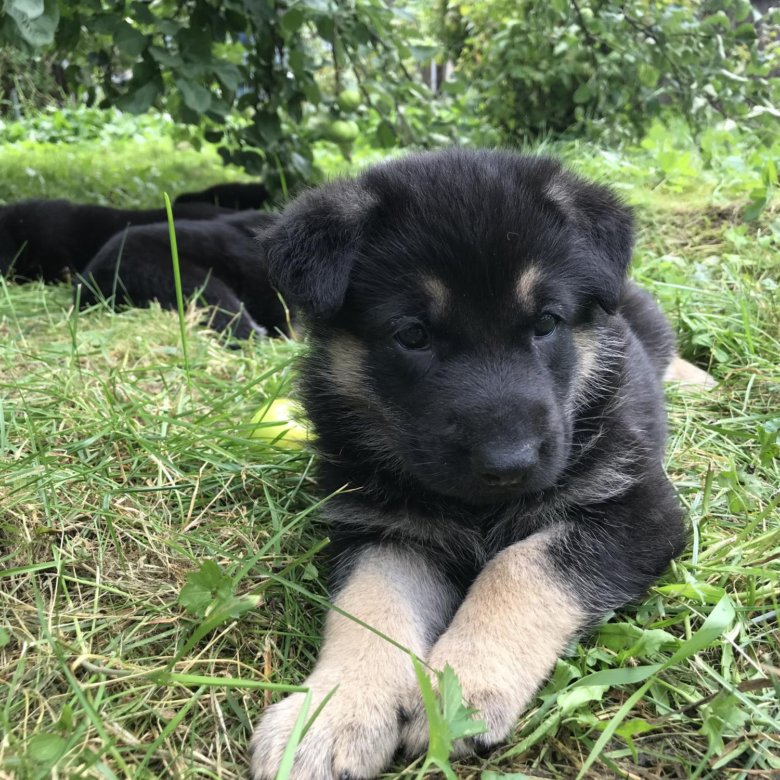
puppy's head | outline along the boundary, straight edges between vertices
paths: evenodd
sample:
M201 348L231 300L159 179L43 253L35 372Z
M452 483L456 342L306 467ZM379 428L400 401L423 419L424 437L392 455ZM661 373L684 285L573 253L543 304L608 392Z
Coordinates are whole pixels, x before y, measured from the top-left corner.
M596 333L617 309L632 248L632 216L609 191L568 174L553 160L502 153L450 151L408 157L370 169L355 180L328 185L299 197L264 238L272 276L281 293L309 320L312 352L305 379L305 399L325 452L343 458L346 450L401 471L431 491L475 502L492 501L546 489L556 483L568 460L576 399L593 370Z

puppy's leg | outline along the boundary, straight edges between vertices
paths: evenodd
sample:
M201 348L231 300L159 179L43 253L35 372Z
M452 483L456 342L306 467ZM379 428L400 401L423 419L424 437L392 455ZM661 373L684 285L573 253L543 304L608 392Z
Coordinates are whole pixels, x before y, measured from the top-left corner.
M581 515L569 522L556 524L504 549L480 572L444 634L435 643L426 661L437 671L449 664L461 680L464 699L478 710L488 730L456 748L460 755L504 740L567 646L596 618L642 594L681 549L683 541L682 522L671 485L661 476L651 489L624 496L622 506L608 505L589 516ZM410 756L424 751L428 734L424 713L418 709L405 727L402 740Z
M490 561L475 580L447 630L434 645L426 661L433 669L439 671L448 664L454 669L462 685L464 700L479 711L479 716L486 724L488 731L457 747L456 754L465 755L476 745L492 745L504 739L568 644L587 623L587 616L572 593L560 583L549 555L551 531L538 533L505 549ZM416 755L424 751L428 740L427 724L424 712L418 708L404 730L403 739L408 755Z
M716 387L717 383L713 377L705 371L691 363L676 355L667 368L663 378L665 381L676 382L681 384L698 386L705 389L711 389Z
M297 747L292 777L296 780L334 780L375 777L390 761L399 743L400 721L412 708L418 693L410 654L340 612L331 611L327 616L322 649L315 668L305 684L313 691L310 715L331 691L335 691ZM334 597L334 606L424 658L434 637L442 630L454 609L455 593L445 580L427 561L416 553L389 546L364 547L348 578ZM304 694L294 694L265 710L251 743L251 767L254 780L274 778L303 701Z

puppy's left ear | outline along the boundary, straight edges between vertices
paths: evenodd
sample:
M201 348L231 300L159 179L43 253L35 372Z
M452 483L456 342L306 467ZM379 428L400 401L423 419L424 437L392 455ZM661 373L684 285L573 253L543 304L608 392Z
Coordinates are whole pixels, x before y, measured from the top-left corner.
M634 222L632 210L607 188L587 181L566 171L560 171L548 184L544 191L547 197L576 229L583 242L584 283L587 291L607 313L613 314L617 311L632 255L634 240Z
M336 314L343 304L351 272L372 207L372 197L359 183L352 181L332 183L302 194L286 208L273 226L258 236L266 252L271 281L289 303L311 317L326 319Z

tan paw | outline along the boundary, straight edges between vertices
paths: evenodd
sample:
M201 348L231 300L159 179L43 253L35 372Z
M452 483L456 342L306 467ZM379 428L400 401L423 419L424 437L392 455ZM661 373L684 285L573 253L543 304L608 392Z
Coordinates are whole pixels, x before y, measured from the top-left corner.
M709 373L676 355L672 360L665 373L664 380L682 385L694 386L709 390L714 388L718 385L715 380Z
M490 669L495 659L487 659L488 651L483 651L482 656L472 656L461 646L457 655L448 655L446 643L440 641L427 661L431 668L440 671L448 664L455 670L461 685L463 700L467 706L476 710L474 719L482 721L486 728L484 732L455 742L451 756L457 758L483 752L506 739L528 700L520 680L514 689L506 685L507 669ZM410 758L423 754L427 749L429 738L429 726L423 705L420 701L411 708L409 717L402 727L401 741L405 755ZM479 649L473 648L476 654ZM434 674L434 688L436 683Z
M459 758L483 752L504 741L511 731L517 719L514 708L509 700L499 691L483 691L463 697L467 704L478 711L474 716L474 720L481 720L488 729L484 732L464 739L456 740L450 757ZM401 743L404 755L411 760L427 752L429 738L429 725L424 708L421 703L414 706L401 730Z
M350 686L349 682L342 680L337 691L325 705L297 747L291 780L355 780L375 777L389 764L398 745L400 733L399 720L402 698L394 691L372 690L370 685ZM267 709L261 718L250 743L252 780L271 780L275 778L285 749L304 701L304 694L296 693ZM307 721L332 687L312 685L313 695Z

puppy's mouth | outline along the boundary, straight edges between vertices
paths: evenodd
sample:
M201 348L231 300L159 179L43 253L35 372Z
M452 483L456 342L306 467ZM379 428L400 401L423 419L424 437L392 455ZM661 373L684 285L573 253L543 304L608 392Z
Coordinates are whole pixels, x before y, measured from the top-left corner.
M477 505L506 502L543 491L553 486L560 471L554 452L556 448L549 442L526 441L503 447L494 444L477 449L457 446L422 455L418 450L413 458L406 459L407 467L411 475L427 489L439 494Z

